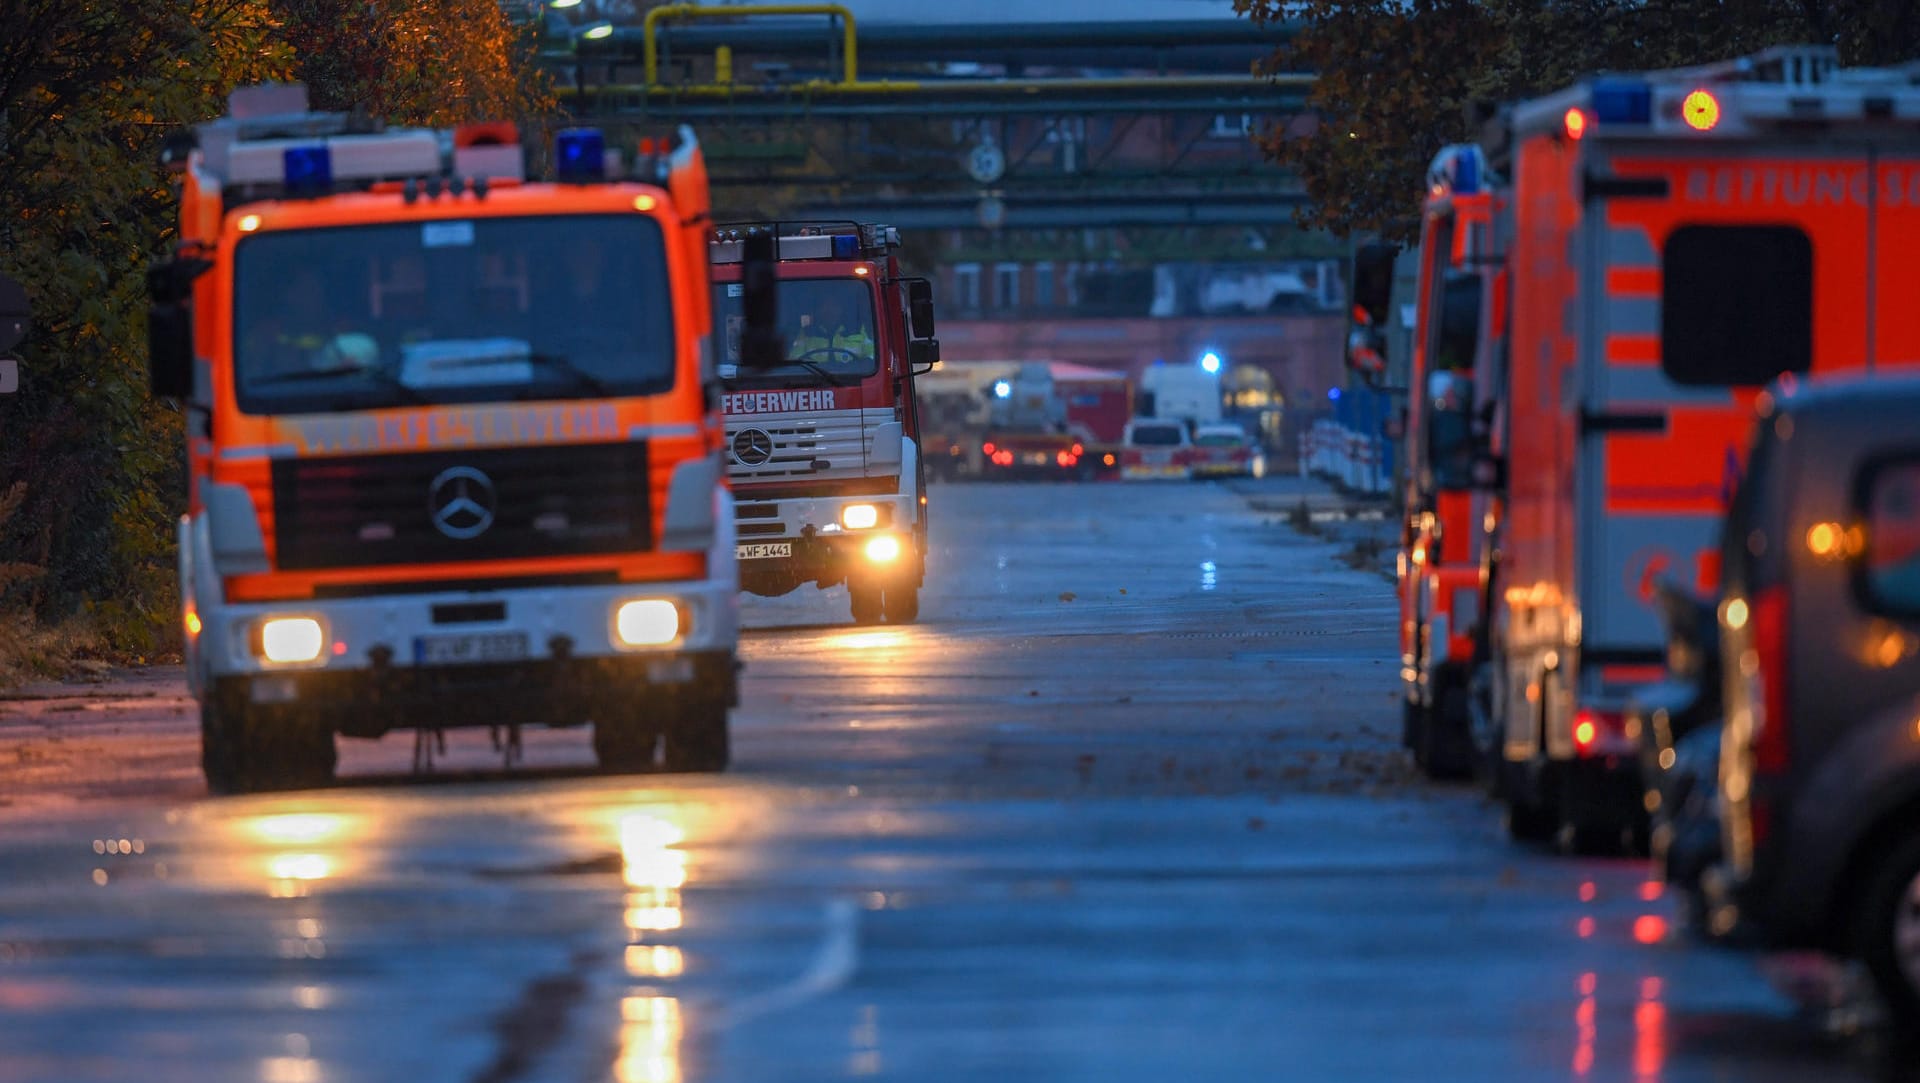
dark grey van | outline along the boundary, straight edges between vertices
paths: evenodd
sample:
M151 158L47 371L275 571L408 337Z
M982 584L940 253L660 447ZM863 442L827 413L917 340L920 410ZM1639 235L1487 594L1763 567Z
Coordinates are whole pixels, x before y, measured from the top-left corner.
M1747 472L1729 510L1722 557L1724 595L1719 608L1724 711L1719 774L1721 854L1702 882L1719 927L1748 927L1772 947L1823 949L1865 961L1893 1009L1908 1020L1920 1019L1920 378L1878 377L1784 386L1762 400Z

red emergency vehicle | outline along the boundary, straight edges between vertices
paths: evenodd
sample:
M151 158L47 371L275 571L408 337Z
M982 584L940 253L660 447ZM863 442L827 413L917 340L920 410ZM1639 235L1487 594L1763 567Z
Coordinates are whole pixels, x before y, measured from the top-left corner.
M1483 522L1495 509L1488 485L1475 485L1475 438L1487 428L1491 389L1474 378L1492 370L1491 355L1501 346L1507 271L1500 267L1493 229L1505 197L1493 187L1485 157L1477 146L1442 150L1429 169L1421 235L1405 434L1401 555L1398 564L1405 742L1426 773L1440 778L1466 774L1475 763L1469 712L1473 678L1486 657L1485 590L1491 577ZM1381 290L1390 279L1371 276Z
M1659 673L1662 637L1654 606L1655 584L1666 577L1717 590L1719 521L1742 470L1754 400L1774 378L1907 365L1920 357L1920 161L1920 90L1906 72L1840 70L1833 48L1794 46L1694 69L1598 77L1496 116L1484 149L1511 186L1499 228L1512 287L1505 372L1495 374L1505 421L1498 452L1510 475L1498 524L1489 703L1498 734L1498 782L1516 835L1609 834L1641 824L1643 804L1621 708L1630 687Z
M938 361L930 281L904 275L898 262L899 231L883 225L829 222L746 225L721 229L712 243L714 326L731 481L737 500L737 550L741 588L759 595L781 595L809 582L822 589L846 582L855 622L916 620L926 557L927 500L914 379ZM754 365L742 362L743 241L755 231L777 236L777 309L784 349L777 363Z

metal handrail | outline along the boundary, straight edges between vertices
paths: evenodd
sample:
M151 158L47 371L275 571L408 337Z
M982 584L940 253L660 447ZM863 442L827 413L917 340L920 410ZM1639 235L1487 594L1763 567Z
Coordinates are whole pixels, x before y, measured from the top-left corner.
M840 18L843 32L842 87L851 87L857 82L856 29L853 14L846 6L833 3L771 4L709 7L694 3L661 5L648 11L643 20L644 76L648 88L658 87L657 24L668 19L712 19L742 16L820 15Z

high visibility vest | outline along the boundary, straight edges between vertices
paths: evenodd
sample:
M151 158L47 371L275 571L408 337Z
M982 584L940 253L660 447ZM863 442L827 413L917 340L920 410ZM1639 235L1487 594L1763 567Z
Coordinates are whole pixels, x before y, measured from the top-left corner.
M803 356L810 351L832 348L844 350L862 359L872 359L874 355L874 344L872 338L862 330L847 331L843 328L831 336L823 336L812 330L803 333L794 341L793 356ZM831 356L823 360L832 361Z

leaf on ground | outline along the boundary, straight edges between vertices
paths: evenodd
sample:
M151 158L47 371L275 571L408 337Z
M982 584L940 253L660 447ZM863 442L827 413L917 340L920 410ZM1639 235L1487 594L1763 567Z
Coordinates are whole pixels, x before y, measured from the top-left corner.
M1077 595L1073 592L1062 592L1058 597L1061 602L1071 602L1077 599Z

